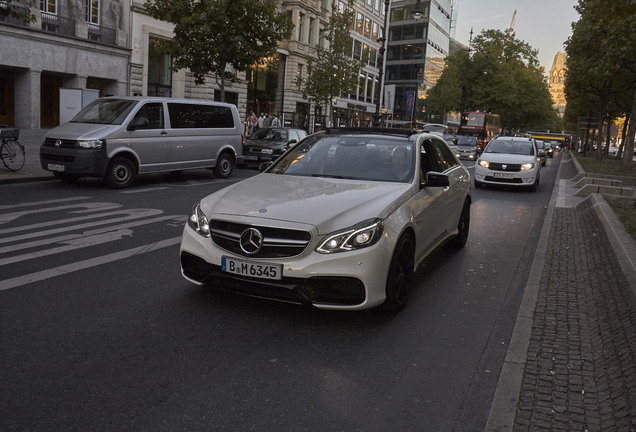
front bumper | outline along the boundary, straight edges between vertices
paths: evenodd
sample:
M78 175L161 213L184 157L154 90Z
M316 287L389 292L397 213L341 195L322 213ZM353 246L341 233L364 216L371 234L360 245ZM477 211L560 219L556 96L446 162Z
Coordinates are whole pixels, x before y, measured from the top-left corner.
M388 239L384 238L373 246L355 251L331 254L320 254L314 251L316 243L312 241L305 251L298 256L279 259L264 259L268 263L283 264L282 280L264 279L222 272L221 261L224 255L245 261L245 257L240 257L218 247L210 239L199 235L186 225L183 234L180 251L181 270L184 277L194 283L208 285L218 289L231 291L258 297L310 305L322 309L358 310L377 306L384 302L387 276L392 249Z
M481 165L475 164L475 171L474 175L475 181L483 183L516 186L532 186L536 181L538 175L538 171L536 168L531 170L524 171L510 172L494 171L480 166Z

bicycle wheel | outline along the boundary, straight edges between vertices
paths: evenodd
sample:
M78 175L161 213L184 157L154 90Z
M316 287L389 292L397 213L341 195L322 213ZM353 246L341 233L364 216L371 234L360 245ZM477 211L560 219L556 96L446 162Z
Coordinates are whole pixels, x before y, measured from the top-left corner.
M17 171L21 169L24 165L25 161L25 150L23 146L16 140L4 140L0 147L0 157L2 161L6 168L12 171Z

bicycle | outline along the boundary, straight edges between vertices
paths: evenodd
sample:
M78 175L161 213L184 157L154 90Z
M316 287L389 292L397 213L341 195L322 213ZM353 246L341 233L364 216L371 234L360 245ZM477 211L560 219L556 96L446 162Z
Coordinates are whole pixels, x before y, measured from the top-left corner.
M0 128L0 158L6 168L12 171L18 171L25 165L25 148L18 140L20 129L14 128Z

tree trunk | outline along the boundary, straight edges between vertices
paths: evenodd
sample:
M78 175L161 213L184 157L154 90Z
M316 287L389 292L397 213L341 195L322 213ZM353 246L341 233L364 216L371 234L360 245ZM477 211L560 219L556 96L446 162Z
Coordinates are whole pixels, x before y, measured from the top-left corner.
M629 122L628 133L624 140L624 144L625 152L623 156L622 171L625 172L632 172L632 164L634 144L634 140L636 133L636 129L634 119L636 119L636 86L635 84L631 112L629 118Z

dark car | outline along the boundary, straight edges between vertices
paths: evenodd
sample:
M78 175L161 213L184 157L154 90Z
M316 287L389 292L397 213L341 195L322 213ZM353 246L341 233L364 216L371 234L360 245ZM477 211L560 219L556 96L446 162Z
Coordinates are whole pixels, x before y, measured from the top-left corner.
M555 145L554 143L550 141L551 142L545 142L545 150L546 156L552 158L554 154Z
M300 129L270 127L260 129L245 139L243 147L244 164L258 165L264 162L270 162L275 160L292 145L300 141L308 135L304 130Z
M477 137L471 136L457 136L456 147L456 153L460 159L477 160L479 144Z

